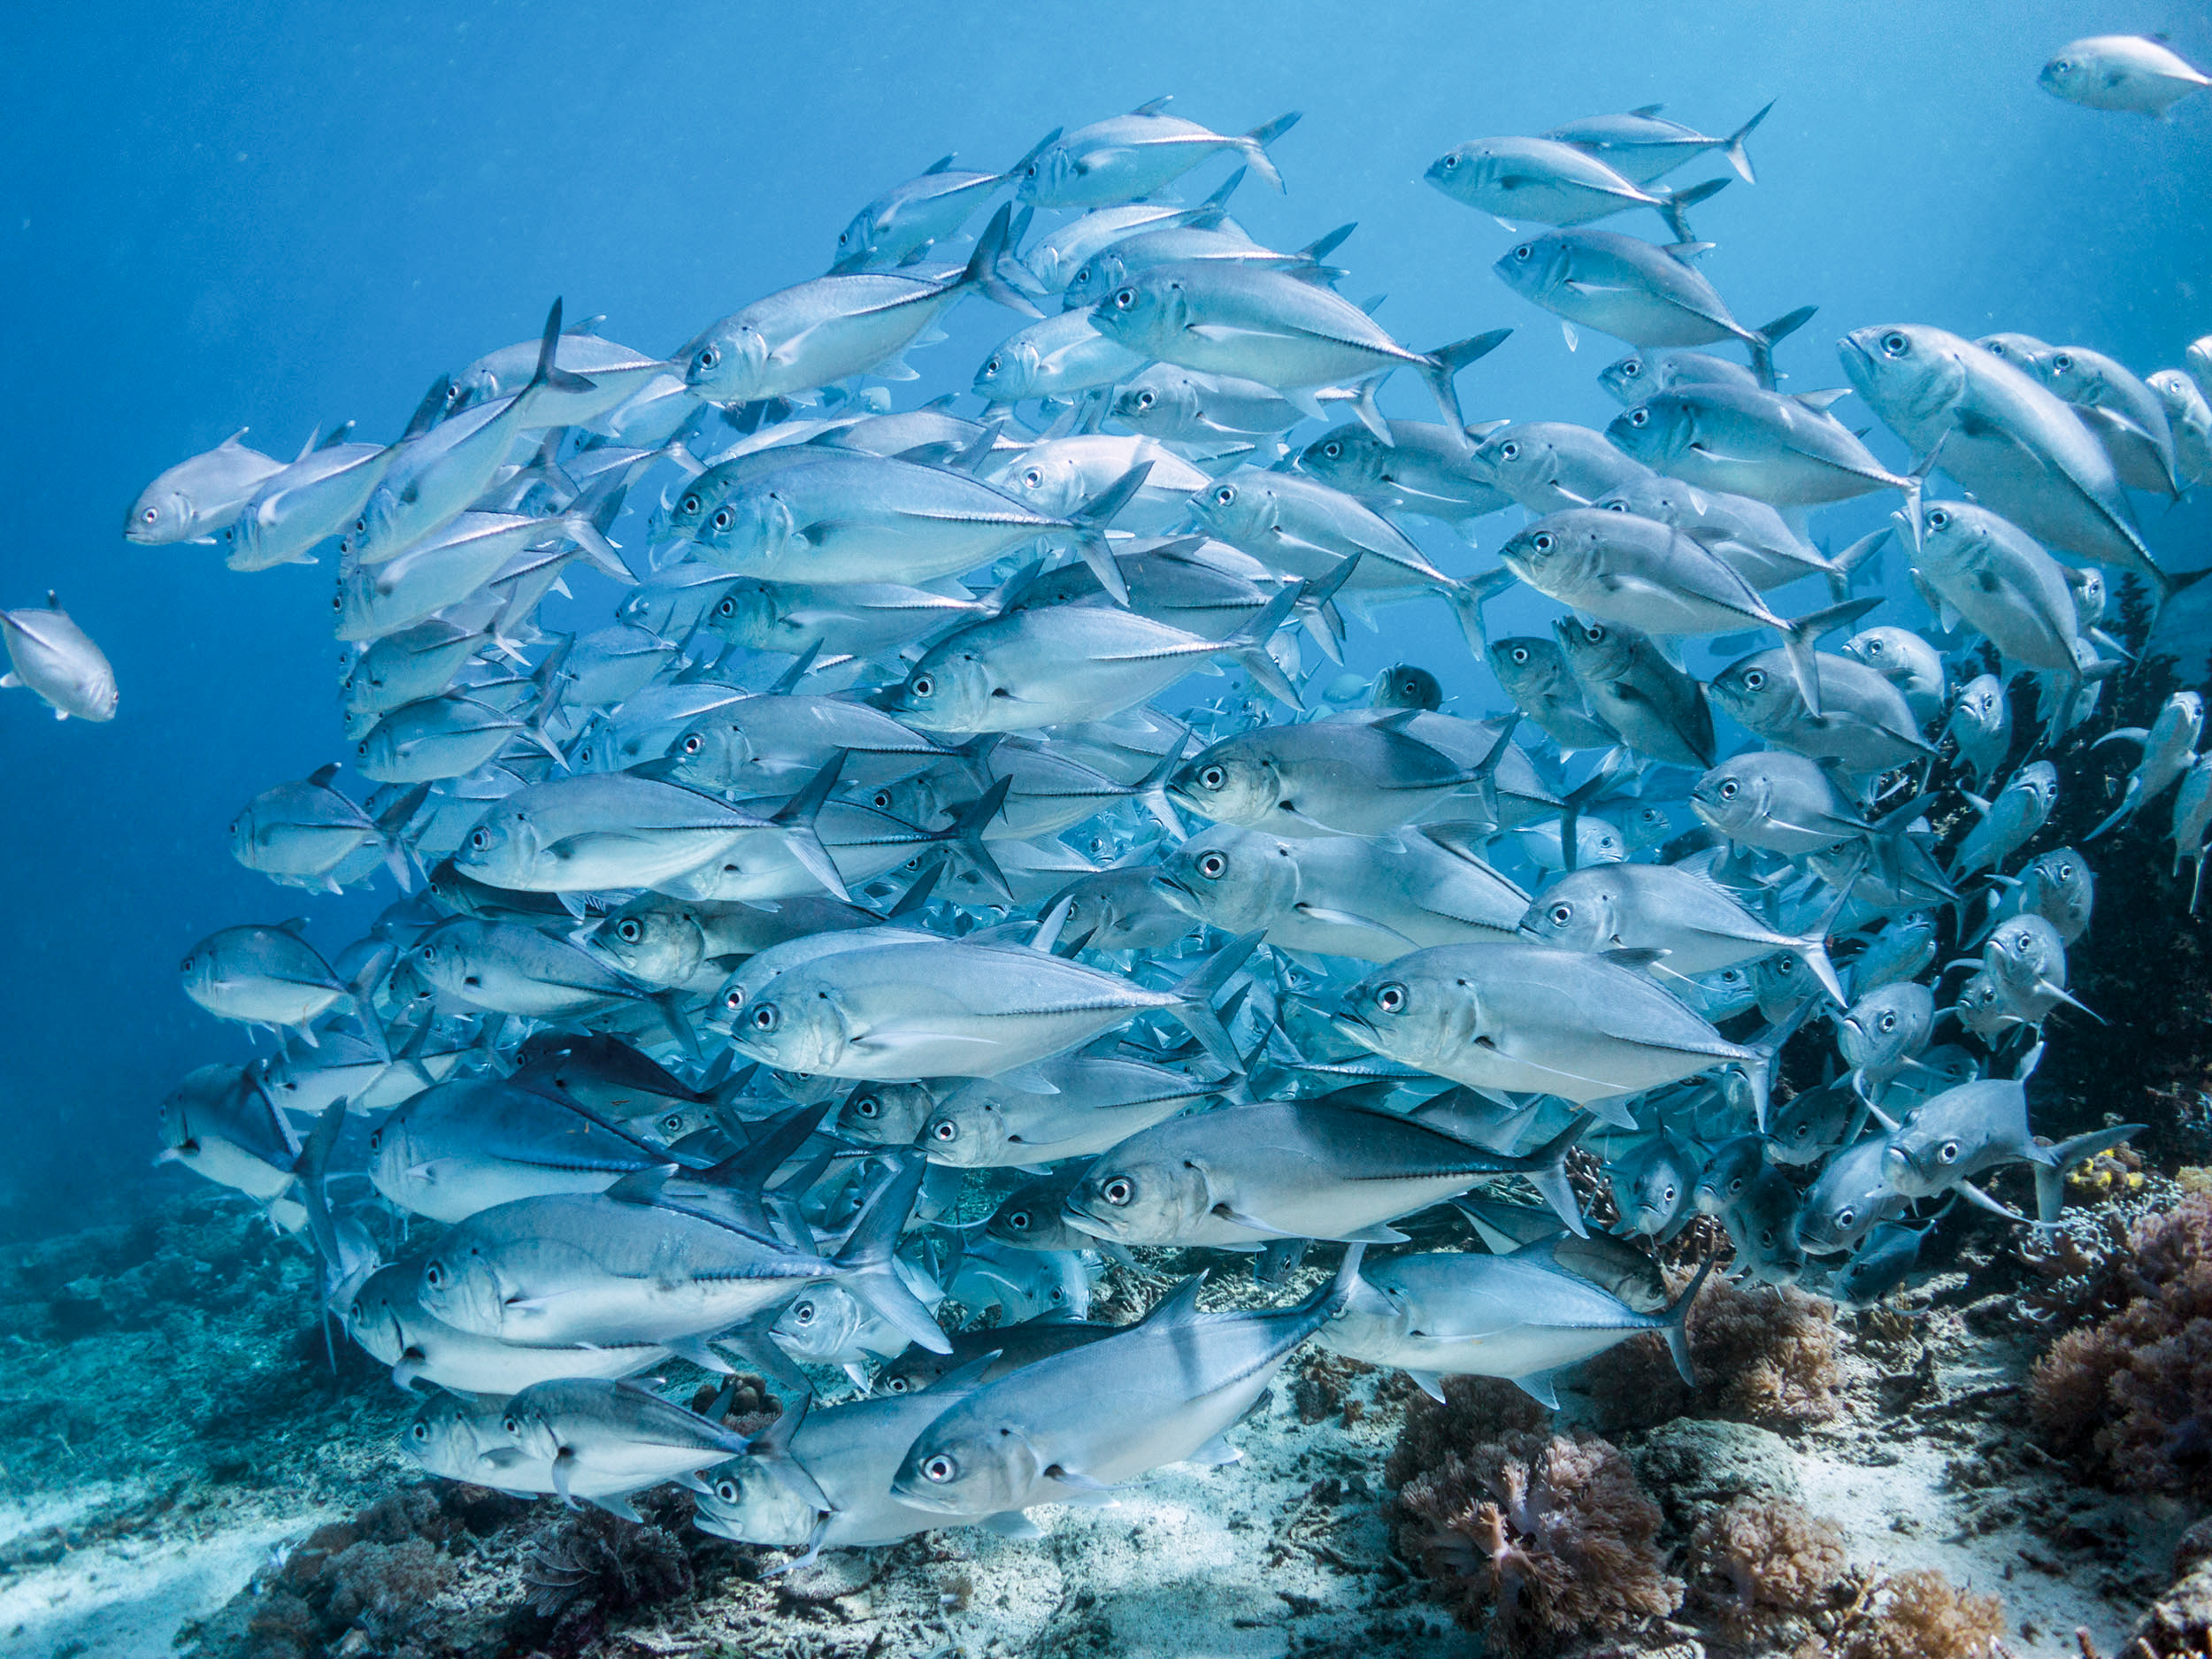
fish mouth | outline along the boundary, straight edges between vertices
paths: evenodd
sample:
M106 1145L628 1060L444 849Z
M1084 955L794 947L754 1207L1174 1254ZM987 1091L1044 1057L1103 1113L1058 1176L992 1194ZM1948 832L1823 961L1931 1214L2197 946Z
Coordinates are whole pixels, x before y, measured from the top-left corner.
M1071 1199L1064 1204L1058 1218L1064 1224L1088 1235L1111 1240L1118 1240L1118 1233L1111 1224L1082 1210Z
M939 1494L925 1481L914 1481L902 1479L892 1482L890 1494L909 1507L930 1512L954 1515L970 1513L964 1507Z
M1197 919L1204 919L1196 907L1196 895L1189 887L1176 879L1163 872L1156 874L1150 879L1150 887L1178 911Z

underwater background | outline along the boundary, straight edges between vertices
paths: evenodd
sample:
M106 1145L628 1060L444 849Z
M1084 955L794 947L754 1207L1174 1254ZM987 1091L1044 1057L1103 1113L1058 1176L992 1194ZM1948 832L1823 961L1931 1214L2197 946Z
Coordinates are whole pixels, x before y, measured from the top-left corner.
M239 575L209 547L128 547L119 526L148 477L250 425L252 442L288 457L319 424L395 436L431 380L536 328L554 295L625 342L672 350L709 319L820 270L855 207L950 150L976 167L1005 166L1041 134L1173 92L1178 112L1233 132L1294 108L1305 118L1279 150L1288 194L1247 188L1236 211L1262 242L1290 247L1355 219L1348 292L1389 295L1379 320L1418 344L1511 325L1516 335L1464 381L1468 416L1605 422L1616 409L1594 379L1614 349L1586 335L1579 352L1489 273L1509 235L1419 181L1429 159L1462 140L1662 100L1671 117L1723 134L1774 99L1752 147L1759 173L1701 211L1707 272L1746 319L1821 307L1778 356L1793 389L1842 384L1830 344L1845 329L1893 318L2092 344L2142 372L2174 362L2212 313L2212 131L2199 98L2162 123L2087 111L2042 95L2035 72L2058 43L2103 30L2169 28L2181 54L2204 60L2212 30L2191 8L2046 3L1531 6L1120 4L1105 9L948 6L115 4L92 3L16 12L0 88L9 136L0 287L9 299L8 396L0 402L0 603L35 604L52 588L115 662L124 701L113 725L58 724L29 696L0 698L0 856L9 945L0 1018L0 1230L22 1233L127 1209L146 1180L155 1106L180 1072L245 1043L177 992L175 962L195 940L234 919L279 920L288 901L227 856L223 827L256 791L339 755L330 564ZM958 307L904 395L962 388L1011 319L983 303ZM1451 690L1504 704L1439 608L1394 616L1394 653L1435 666ZM2146 527L2169 569L2208 562L2203 490ZM307 905L326 950L383 903L382 889ZM1839 542L1887 511L1869 501L1823 518ZM1386 411L1423 415L1422 388L1403 375L1383 393ZM1387 660L1376 636L1354 633L1355 669ZM1905 458L1880 428L1870 441L1888 463Z

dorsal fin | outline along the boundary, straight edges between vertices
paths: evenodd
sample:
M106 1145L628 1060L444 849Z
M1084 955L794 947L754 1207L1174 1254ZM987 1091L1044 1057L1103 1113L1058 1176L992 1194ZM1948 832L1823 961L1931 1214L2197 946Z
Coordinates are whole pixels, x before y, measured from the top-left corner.
M1209 1276L1209 1270L1202 1270L1180 1284L1151 1310L1140 1323L1145 1325L1184 1323L1196 1316L1199 1295Z
M1162 96L1138 106L1130 112L1134 115L1146 116L1160 114L1172 100L1172 94Z
M956 151L943 156L925 169L923 176L927 176L941 173L949 170L956 157Z

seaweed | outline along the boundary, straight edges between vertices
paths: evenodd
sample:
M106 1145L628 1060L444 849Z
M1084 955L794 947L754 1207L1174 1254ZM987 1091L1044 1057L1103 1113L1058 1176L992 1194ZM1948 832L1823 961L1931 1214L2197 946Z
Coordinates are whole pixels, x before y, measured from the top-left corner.
M2168 1211L2139 1220L2128 1233L2135 1298L2098 1323L2062 1334L2032 1368L2029 1387L2030 1412L2049 1445L2116 1487L2212 1496L2212 1194L2192 1194Z
M1500 1426L1495 1390L1465 1386L1481 1379L1446 1379L1446 1402L1415 1400L1387 1470L1398 1491L1400 1549L1417 1562L1462 1626L1484 1631L1487 1651L1512 1655L1548 1654L1568 1638L1604 1633L1671 1615L1680 1604L1685 1586L1666 1573L1655 1541L1663 1519L1619 1448L1589 1432L1548 1433L1533 1426Z
M1750 1625L1770 1615L1806 1615L1829 1604L1848 1570L1842 1532L1833 1522L1814 1516L1789 1499L1741 1496L1704 1516L1691 1534L1689 1558L1700 1570L1721 1578L1728 1588L1722 1609L1732 1623Z

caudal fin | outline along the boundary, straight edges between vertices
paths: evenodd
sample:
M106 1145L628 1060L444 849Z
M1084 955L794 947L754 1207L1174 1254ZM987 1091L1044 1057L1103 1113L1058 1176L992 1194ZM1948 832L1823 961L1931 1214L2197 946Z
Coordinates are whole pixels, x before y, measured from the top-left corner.
M1798 330L1816 313L1817 307L1805 306L1785 314L1754 330L1747 342L1754 370L1762 387L1770 391L1776 389L1777 382L1771 357L1772 348L1784 338Z
M1666 1311L1662 1332L1677 1368L1685 1383L1694 1388L1697 1384L1691 1356L1686 1329L1687 1319L1697 1295L1717 1259L1717 1253L1708 1254L1686 1289Z
M1015 287L1002 266L1012 243L1018 239L1019 232L1013 228L1013 204L1002 204L979 239L959 281L962 287L971 287L1002 306L1034 319L1043 315L1029 298ZM1028 217L1025 211L1022 221L1025 227Z
M1284 182L1265 148L1294 126L1302 118L1302 111L1291 111L1252 129L1238 145L1249 168L1279 192L1285 190Z
M924 1159L910 1156L903 1169L885 1186L852 1231L835 1261L841 1280L855 1295L919 1346L940 1355L951 1352L951 1344L927 1310L905 1285L895 1269L893 1255L928 1168Z
M1422 362L1419 368L1452 431L1464 430L1465 423L1454 384L1458 373L1494 350L1511 334L1511 328L1493 330L1434 349Z
M1755 177L1747 146L1747 140L1774 106L1770 101L1726 139L1722 148L1724 157L1740 178L1747 183L1755 183Z
M1687 210L1716 195L1732 181L1724 177L1707 180L1696 185L1677 189L1655 187L1649 192L1655 199L1655 206L1669 226L1677 242L1690 242L1696 240L1688 222Z
M1172 989L1179 1002L1172 1011L1216 1063L1235 1075L1242 1075L1244 1062L1211 1005L1213 1001L1263 941L1263 930L1244 934L1227 945Z

